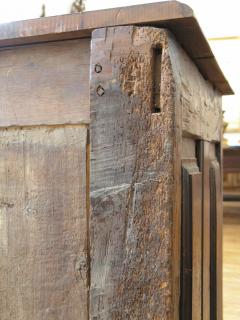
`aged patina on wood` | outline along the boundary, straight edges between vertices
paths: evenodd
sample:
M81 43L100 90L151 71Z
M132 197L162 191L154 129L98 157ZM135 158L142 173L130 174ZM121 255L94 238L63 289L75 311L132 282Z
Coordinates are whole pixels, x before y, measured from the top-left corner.
M40 320L45 319L84 320L167 319L222 320L221 247L221 129L222 123L221 94L231 94L232 90L219 68L190 8L177 2L161 3L18 22L0 26L0 81L1 85L0 124L0 291L1 320Z

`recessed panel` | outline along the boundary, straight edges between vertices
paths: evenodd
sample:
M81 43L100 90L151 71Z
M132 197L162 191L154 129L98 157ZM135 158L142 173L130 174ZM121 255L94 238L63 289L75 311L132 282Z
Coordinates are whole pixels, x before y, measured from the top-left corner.
M26 129L7 129L0 130L0 300L1 320L44 320L83 320L87 319L87 295L88 291L87 262L87 228L86 205L86 142L87 128L83 126L67 127L56 128L46 127Z

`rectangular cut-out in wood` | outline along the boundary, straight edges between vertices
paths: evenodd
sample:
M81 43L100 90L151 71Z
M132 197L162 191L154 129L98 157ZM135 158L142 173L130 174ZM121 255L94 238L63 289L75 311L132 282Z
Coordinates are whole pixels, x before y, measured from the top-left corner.
M222 123L221 96L233 92L218 66L190 7L174 1L18 22L0 26L0 272L0 320L181 320L222 320L221 244L221 131Z

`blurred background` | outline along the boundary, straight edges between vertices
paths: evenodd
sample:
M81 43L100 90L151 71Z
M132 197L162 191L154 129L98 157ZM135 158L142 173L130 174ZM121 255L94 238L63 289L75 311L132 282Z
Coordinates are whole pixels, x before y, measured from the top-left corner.
M187 0L181 1L191 6L221 68L233 89L236 95L223 97L224 123L223 151L224 161L224 260L223 272L224 284L224 320L235 320L240 319L240 210L240 57L240 32L239 9L239 1L233 0L224 1L210 0ZM86 11L153 2L161 2L152 0L87 0L83 2L80 0L73 1L69 0L36 0L32 1L26 0L14 0L8 1L0 0L0 23L6 23L18 20L37 18L41 16L48 16L66 14L73 12Z

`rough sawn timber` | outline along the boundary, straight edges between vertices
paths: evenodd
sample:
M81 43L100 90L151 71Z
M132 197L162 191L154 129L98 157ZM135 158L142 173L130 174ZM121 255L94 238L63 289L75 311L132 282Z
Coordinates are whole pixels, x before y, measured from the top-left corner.
M174 178L174 86L168 50L166 31L152 28L141 28L129 26L103 29L93 31L91 63L92 68L90 89L91 95L90 125L91 137L91 206L92 210L90 235L91 241L91 264L90 313L93 319L105 320L126 319L171 319L173 313L172 300L172 226L175 183ZM161 113L152 113L152 104L153 86L152 73L154 68L152 54L155 47L162 48L161 79ZM102 64L102 73L96 73L93 66L97 63ZM105 89L104 95L98 96L96 91L100 84Z
M54 320L85 320L88 316L88 274L86 192L86 153L87 131L86 126L65 126L56 128L44 126L40 127L0 129L0 255L1 259L0 268L0 320Z
M90 39L72 40L44 43L10 48L7 50L0 51L0 127L17 126L51 125L66 124L89 123L89 75L90 43Z
M178 101L176 108L181 108L182 120L181 128L182 126L183 136L188 137L195 137L195 139L202 139L208 141L221 141L222 131L222 110L221 105L222 97L218 90L215 90L211 83L205 80L190 58L178 43L173 35L169 31L169 50L174 73L174 80L176 84L176 97Z

